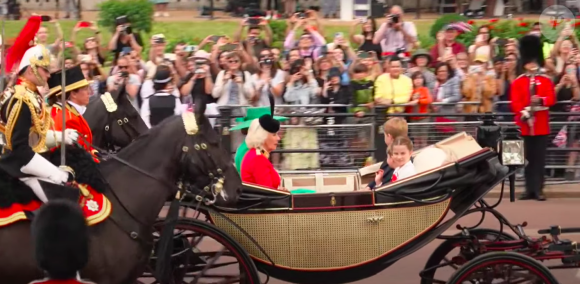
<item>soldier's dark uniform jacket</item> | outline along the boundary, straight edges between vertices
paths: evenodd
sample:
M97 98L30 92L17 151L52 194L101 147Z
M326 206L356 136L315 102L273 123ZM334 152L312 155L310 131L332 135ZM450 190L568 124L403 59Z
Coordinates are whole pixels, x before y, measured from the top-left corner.
M2 122L2 131L5 137L5 144L0 162L0 168L11 176L18 178L33 190L35 194L41 201L46 202L47 198L40 184L39 179L56 184L60 184L69 180L69 173L58 168L45 157L49 156L49 148L55 146L56 133L53 129L53 121L45 105L43 96L39 93L35 84L42 84L44 79L40 74L40 68L47 72L50 64L50 53L44 46L38 45L27 49L20 61L18 73L30 74L30 69L38 81L34 83L23 77L19 78L13 90L3 93L2 104L0 115ZM48 145L47 137L51 138L51 143L55 145Z

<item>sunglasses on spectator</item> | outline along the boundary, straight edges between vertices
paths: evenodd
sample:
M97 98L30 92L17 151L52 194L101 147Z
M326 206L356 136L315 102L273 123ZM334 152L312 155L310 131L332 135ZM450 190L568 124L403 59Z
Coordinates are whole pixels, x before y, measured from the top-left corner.
M128 66L124 66L118 65L118 68L121 69L128 69Z

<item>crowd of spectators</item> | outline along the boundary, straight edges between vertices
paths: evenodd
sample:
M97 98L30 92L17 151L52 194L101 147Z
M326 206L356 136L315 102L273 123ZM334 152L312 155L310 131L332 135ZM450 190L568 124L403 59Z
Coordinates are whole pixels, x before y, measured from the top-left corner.
M94 36L83 39L83 48L77 49L74 44L79 27L73 30L72 41L73 57L66 59L66 65L80 64L88 79L93 80L93 90L95 94L111 91L124 84L131 100L149 125L149 98L159 94L173 96L183 103L190 103L199 98L219 106L269 106L268 96L272 94L278 106L290 105L295 107L280 107L279 112L352 112L354 117L294 118L288 122L294 125L329 124L370 124L368 115L376 105L387 106L387 115L393 116L399 113L414 113L418 115L408 117L409 122L444 122L474 119L475 116L460 118L453 116L428 117L420 115L430 113L461 113L510 112L509 100L510 84L518 75L518 40L494 37L491 29L484 25L477 28L477 35L472 45L465 46L455 40L462 29L452 24L445 27L436 35L436 44L429 50L420 49L415 24L407 20L400 6L392 6L384 21L366 17L353 23L349 34L337 33L332 36L332 42L327 42L318 13L312 10L291 15L287 20L288 26L282 48L272 48L273 34L265 18L245 18L233 35L209 35L196 46L178 43L169 54L166 49L168 40L161 34L154 35L146 42L126 24L119 25L108 44L102 43L96 26L82 27L94 30ZM580 96L578 85L580 57L578 50L578 41L571 30L566 29L555 44L543 72L555 81L558 101L579 100ZM346 144L328 144L324 137L335 132L306 127L286 128L282 141L285 149L347 148ZM307 154L285 154L284 158L273 156L286 169L316 168L329 164L348 166L353 160L345 153ZM417 148L427 144L427 131L410 131ZM353 136L350 142L369 146L370 129ZM105 52L112 52L114 57L110 71L104 72ZM167 82L160 83L154 79L161 68L171 75ZM556 104L552 110L560 112L570 111L570 104ZM235 147L243 140L242 134L232 133ZM60 52L57 38L51 49L57 57ZM47 29L38 34L38 41L46 40ZM326 104L344 104L350 107L322 107ZM243 115L243 108L234 108L233 115ZM455 131L441 125L436 131ZM540 25L535 24L531 33L539 33ZM143 54L144 43L150 46L148 54ZM570 118L559 116L553 120L566 120Z

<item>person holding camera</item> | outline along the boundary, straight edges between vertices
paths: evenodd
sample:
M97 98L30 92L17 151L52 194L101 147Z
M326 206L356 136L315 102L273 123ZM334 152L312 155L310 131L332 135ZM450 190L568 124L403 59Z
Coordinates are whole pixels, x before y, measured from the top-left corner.
M138 75L131 72L129 61L126 57L122 57L117 60L117 72L107 78L107 91L111 92L115 91L124 86L126 91L129 96L129 100L137 110L138 109L137 96L141 82Z
M151 47L149 53L149 60L146 64L147 78L152 78L156 72L156 66L162 64L174 64L175 58L172 54L166 54L165 51L167 44L165 36L162 34L153 35L150 41Z
M206 104L214 103L215 101L211 95L214 85L210 71L209 62L209 55L206 51L200 50L195 53L192 57L188 58L187 67L188 72L182 80L181 86L179 87L181 94L184 98L182 102L185 104L190 103L195 103L199 96L204 100Z
M246 106L250 105L250 102L255 100L255 94L251 74L243 69L241 56L236 52L230 52L226 55L227 63L226 69L219 72L215 82L214 88L212 92L212 96L217 99L218 105L242 106ZM240 113L237 108L234 113Z
M315 104L319 102L320 89L316 80L311 66L303 59L299 59L294 62L291 67L289 73L289 78L284 95L284 100L290 104L303 105Z
M269 97L270 92L274 97L276 105L283 104L282 98L285 76L284 72L275 66L272 53L268 48L260 52L259 57L259 68L256 74L252 75L252 79L254 83L256 93L258 97L255 106L270 106Z
M134 33L132 29L131 25L126 16L121 16L116 19L116 28L114 33L109 42L108 47L110 51L114 52L114 66L121 53L128 54L133 50L137 52L137 53L141 53L143 44L141 37L138 33Z
M233 42L241 42L245 46L251 46L253 50L253 55L257 55L263 49L269 48L272 42L273 34L271 29L267 21L261 18L247 18L242 20L241 24L238 28L233 35ZM242 36L243 30L247 27L248 30L246 38L242 40ZM260 36L263 30L265 35L263 39Z
M382 24L377 32L374 33L373 44L381 44L382 56L388 56L396 54L397 50L403 48L406 50L412 50L417 44L417 33L416 28L413 22L405 22L403 19L403 9L399 6L395 5L390 10L390 14L386 15L387 21Z

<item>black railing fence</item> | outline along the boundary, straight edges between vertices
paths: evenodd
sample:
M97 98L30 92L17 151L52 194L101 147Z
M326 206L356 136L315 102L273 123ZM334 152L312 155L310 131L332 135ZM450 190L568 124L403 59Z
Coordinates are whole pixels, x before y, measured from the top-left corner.
M281 105L276 107L276 114L288 117L288 121L283 123L280 134L281 140L278 148L272 156L272 160L277 169L284 171L309 170L338 170L359 168L370 163L384 160L386 156L386 146L384 140L383 125L389 117L404 117L409 123L409 136L413 141L416 149L432 144L463 131L475 137L477 127L482 124L482 117L492 118L501 127L516 127L514 121L514 113L497 111L499 106L510 102L495 102L494 113L462 113L463 105L476 104L471 102L461 102L452 104L434 103L434 106L446 107L444 112L414 113L388 113L390 107L414 107L410 104L375 106L361 117L357 117L351 112L333 112L339 109L346 110L350 105ZM551 131L548 148L547 168L554 172L573 171L580 168L576 155L580 150L580 113L564 112L551 112ZM221 133L223 147L234 153L245 137L238 131L229 131L235 124L235 118L243 116L244 111L238 111L242 106L219 106L220 113L216 127ZM563 109L578 102L570 101L557 102L565 105ZM579 120L574 120L577 114ZM423 118L417 121L417 117Z

